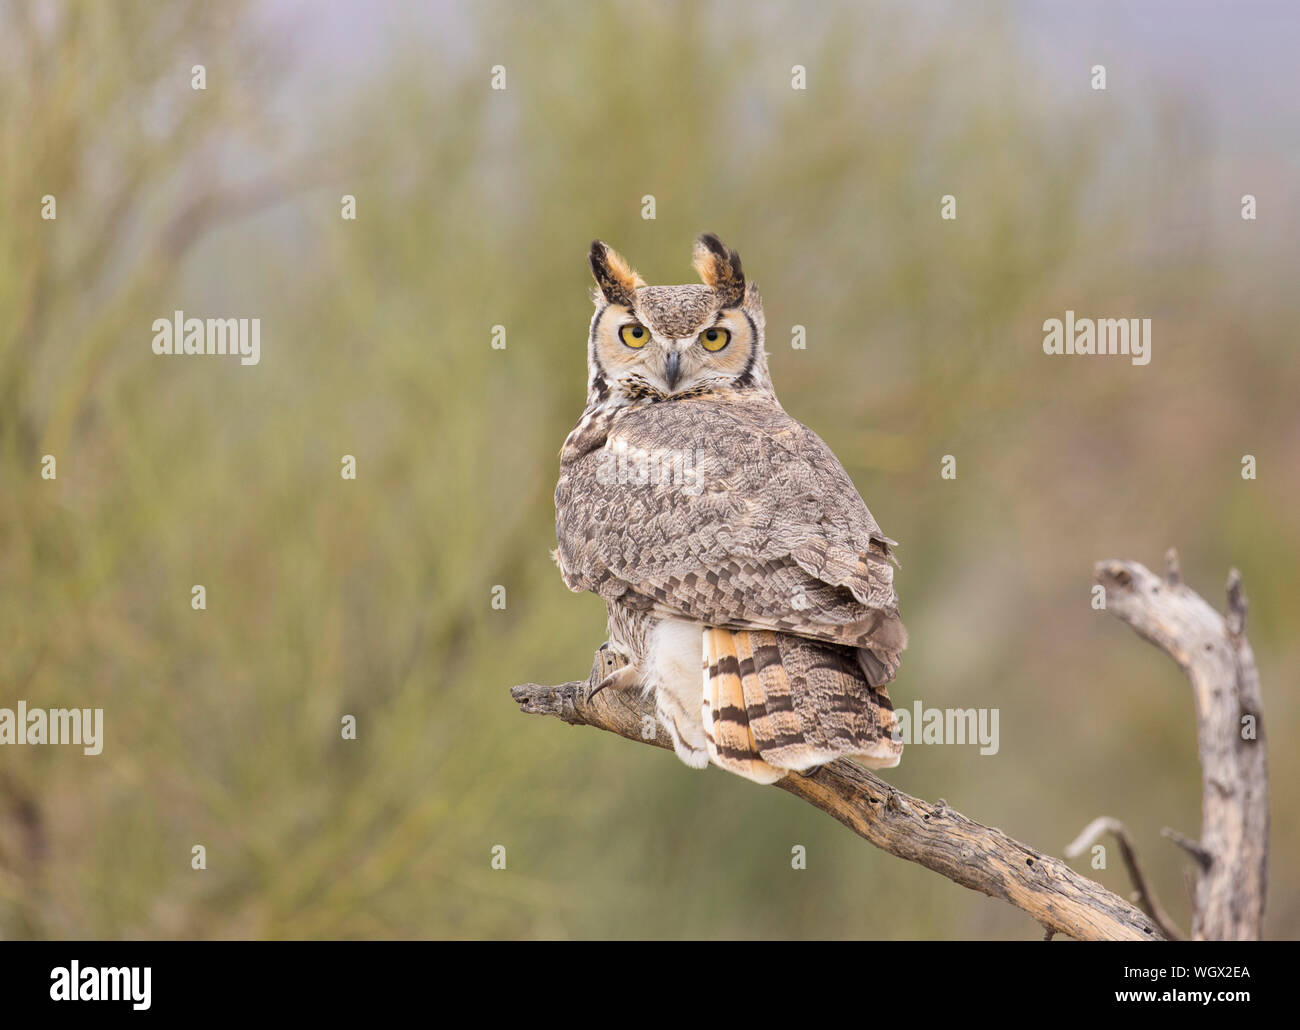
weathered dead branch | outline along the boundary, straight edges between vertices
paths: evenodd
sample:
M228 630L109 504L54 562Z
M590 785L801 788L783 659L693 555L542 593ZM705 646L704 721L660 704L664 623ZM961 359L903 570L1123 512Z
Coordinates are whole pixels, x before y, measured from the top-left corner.
M1205 812L1202 840L1191 844L1207 857L1198 885L1193 938L1258 937L1267 849L1267 792L1258 680L1249 646L1243 635L1245 604L1235 572L1229 582L1229 612L1226 620L1183 584L1172 552L1166 581L1133 562L1100 562L1096 580L1107 588L1108 609L1175 658L1191 677L1196 696L1204 774ZM1168 939L1174 926L1155 900L1119 827L1122 851L1145 912L1056 859L953 810L941 800L933 803L905 794L851 760L840 759L807 775L790 774L775 785L824 811L882 850L930 869L963 886L1003 900L1025 911L1043 926L1047 940L1057 933L1080 939ZM572 681L558 686L522 685L511 690L523 712L554 716L574 726L590 726L666 749L672 745L638 690L605 690L589 698L590 681ZM1246 714L1260 733L1248 742L1240 733ZM1099 819L1083 836L1115 829Z

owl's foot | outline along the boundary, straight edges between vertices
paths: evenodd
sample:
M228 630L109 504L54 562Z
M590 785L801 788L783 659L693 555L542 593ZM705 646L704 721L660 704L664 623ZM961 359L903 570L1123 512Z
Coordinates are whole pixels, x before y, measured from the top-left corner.
M630 665L625 657L613 650L607 641L595 652L592 671L589 677L586 701L590 701L601 691L609 687L620 689L633 685L636 680L638 671L635 666Z

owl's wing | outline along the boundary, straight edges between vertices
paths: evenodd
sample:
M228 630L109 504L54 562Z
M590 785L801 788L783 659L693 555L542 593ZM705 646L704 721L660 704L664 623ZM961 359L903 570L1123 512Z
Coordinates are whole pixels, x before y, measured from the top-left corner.
M622 410L611 418L605 434L588 433L587 450L567 452L556 493L558 559L566 584L628 607L734 629L773 630L858 648L869 680L884 682L891 678L906 640L894 589L891 547L837 459L819 437L775 406L700 398Z

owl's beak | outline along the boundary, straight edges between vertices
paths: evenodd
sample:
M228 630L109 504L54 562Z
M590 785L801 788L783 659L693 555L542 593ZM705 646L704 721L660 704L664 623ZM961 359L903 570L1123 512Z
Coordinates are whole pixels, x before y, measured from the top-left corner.
M666 383L670 391L673 390L680 378L680 353L674 349L668 356L666 361L665 374Z

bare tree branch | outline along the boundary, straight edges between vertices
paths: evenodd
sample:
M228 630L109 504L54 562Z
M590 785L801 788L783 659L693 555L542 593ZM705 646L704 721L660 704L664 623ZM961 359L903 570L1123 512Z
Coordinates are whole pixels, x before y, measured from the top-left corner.
M1108 560L1097 564L1094 579L1106 588L1107 609L1176 661L1191 681L1197 716L1199 753L1202 769L1202 829L1199 843L1168 830L1164 832L1191 853L1200 865L1193 906L1192 939L1225 940L1257 939L1261 936L1266 887L1269 822L1267 768L1260 685L1252 650L1244 635L1246 606L1239 573L1232 569L1227 580L1227 616L1221 615L1183 583L1175 551L1169 551L1163 579L1135 562Z
M1258 676L1244 630L1246 605L1235 569L1229 579L1227 619L1184 585L1176 553L1170 550L1163 579L1135 562L1108 561L1097 564L1096 581L1106 587L1108 609L1175 659L1191 678L1196 698L1204 790L1202 841L1196 843L1170 830L1163 831L1196 857L1203 870L1195 886L1193 939L1257 939L1262 919L1268 831L1267 786ZM792 772L775 785L832 816L881 850L938 872L953 882L1015 905L1040 923L1048 940L1057 932L1079 939L1169 939L1178 934L1143 875L1123 825L1106 817L1091 823L1066 852L1078 854L1102 832L1115 833L1142 910L1057 860L949 808L943 800L933 803L903 793L850 760L840 759L803 776ZM640 691L608 689L590 697L591 680L551 687L527 684L511 689L523 712L554 716L574 726L591 726L666 749L672 745Z
M1208 870L1212 863L1211 856L1198 842L1171 828L1165 826L1160 833L1188 853L1196 862L1199 868L1203 870ZM1189 893L1189 898L1195 903L1195 892L1193 888ZM1193 875L1192 886L1194 887L1194 872L1189 870Z
M1182 935L1177 930L1173 921L1163 909L1143 873L1134 847L1122 822L1112 817L1102 816L1092 821L1064 851L1065 858L1079 858L1102 834L1109 833L1115 837L1119 844L1122 858L1134 887L1136 904L1153 919L1169 940L1180 940Z
M1161 929L1143 912L1063 863L951 809L943 802L932 803L903 793L852 761L840 759L806 776L792 773L774 784L835 818L866 840L889 853L932 869L958 884L1005 901L1027 912L1048 931L1086 940L1113 939L1163 940ZM521 685L512 689L512 696L524 712L554 716L574 726L590 726L664 748L672 745L638 691L605 689L588 701L589 681L576 681L557 686Z

